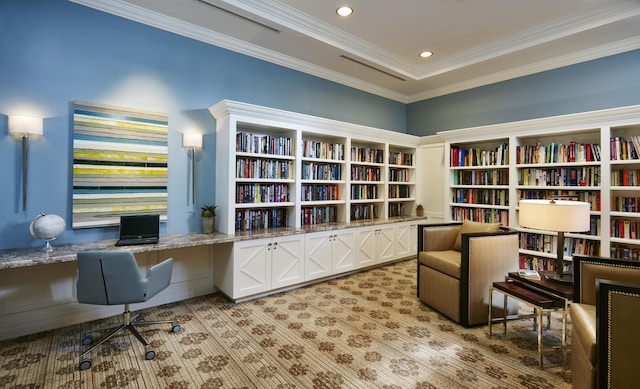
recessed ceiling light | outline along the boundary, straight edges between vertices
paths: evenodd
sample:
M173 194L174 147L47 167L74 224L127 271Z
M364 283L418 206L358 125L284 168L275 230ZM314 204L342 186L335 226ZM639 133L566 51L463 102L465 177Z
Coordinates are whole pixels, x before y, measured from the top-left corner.
M424 51L420 53L419 56L423 58L427 58L433 55L434 54L430 51Z
M342 6L336 10L336 13L340 16L341 16L345 17L350 15L353 13L353 9L350 7L346 6Z

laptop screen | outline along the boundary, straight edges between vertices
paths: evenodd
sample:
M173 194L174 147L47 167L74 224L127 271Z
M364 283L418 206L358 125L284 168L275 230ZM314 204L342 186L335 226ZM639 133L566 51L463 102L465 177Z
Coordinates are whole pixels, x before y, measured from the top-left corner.
M135 215L133 216L121 216L120 225L120 239L151 238L159 236L159 215Z

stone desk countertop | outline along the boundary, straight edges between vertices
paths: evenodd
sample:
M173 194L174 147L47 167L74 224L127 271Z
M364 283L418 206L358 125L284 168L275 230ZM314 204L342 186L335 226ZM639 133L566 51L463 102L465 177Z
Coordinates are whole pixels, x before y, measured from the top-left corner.
M128 250L135 253L201 246L204 245L230 243L238 241L283 236L297 234L335 230L418 220L427 221L425 217L398 217L398 218L352 222L347 224L343 223L331 223L318 226L307 226L300 228L283 228L242 232L227 235L222 233L204 234L192 233L188 234L160 235L159 243L155 244L125 246L119 247L115 246L116 240L106 240L93 242L69 244L56 246L54 242L53 252L42 252L42 246L37 247L0 250L0 270L76 261L76 254L81 251L100 250Z

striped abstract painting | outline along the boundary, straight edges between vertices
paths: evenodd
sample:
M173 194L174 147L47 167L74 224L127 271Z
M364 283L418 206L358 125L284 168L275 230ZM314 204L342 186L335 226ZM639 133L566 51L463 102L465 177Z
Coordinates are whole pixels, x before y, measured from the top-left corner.
M73 228L82 228L113 225L117 225L121 215L159 214L162 221L167 219L168 150L168 115L163 113L150 112L84 102L74 102L73 171L73 191L72 224Z

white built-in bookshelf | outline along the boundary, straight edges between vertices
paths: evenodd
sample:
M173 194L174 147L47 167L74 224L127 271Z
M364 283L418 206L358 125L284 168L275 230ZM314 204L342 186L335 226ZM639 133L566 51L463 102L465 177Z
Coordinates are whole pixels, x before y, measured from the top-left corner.
M558 197L590 202L590 232L565 234L565 259L569 265L572 254L587 254L638 259L640 248L640 106L623 108L450 131L439 133L445 140L446 171L445 176L445 197L449 201L445 221L471 220L502 223L520 231L521 268L551 269L556 252L556 234L551 231L529 230L518 226L518 200Z
M418 137L390 131L225 100L211 107L210 111L217 120L216 177L217 231L229 233L289 227L294 228L361 221L390 219L415 214L418 175L416 169Z

